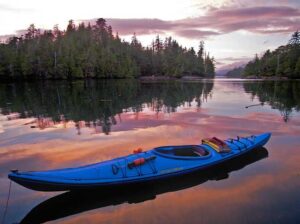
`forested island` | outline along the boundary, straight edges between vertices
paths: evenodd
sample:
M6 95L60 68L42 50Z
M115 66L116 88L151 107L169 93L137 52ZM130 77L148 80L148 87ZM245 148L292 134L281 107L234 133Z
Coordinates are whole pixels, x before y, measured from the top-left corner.
M179 45L177 41L169 37L164 40L157 36L150 46L144 48L134 33L131 42L122 41L117 33L113 34L112 27L107 24L105 19L99 18L94 25L81 23L77 27L71 19L65 31L61 31L56 24L52 30L46 30L42 31L38 29L32 24L24 35L17 37L12 37L5 43L0 44L0 79L24 80L29 79L73 79L96 78L136 78L144 76L159 76L179 78L186 75L212 78L215 74L215 67L214 60L204 49L204 42L200 41L199 48L197 52L192 48L188 49Z
M292 34L292 36L287 45L281 46L273 51L268 50L260 57L256 54L254 59L246 64L244 68L242 67L235 68L226 74L227 77L235 77L258 78L288 78L292 79L296 78L300 78L300 32L298 30Z

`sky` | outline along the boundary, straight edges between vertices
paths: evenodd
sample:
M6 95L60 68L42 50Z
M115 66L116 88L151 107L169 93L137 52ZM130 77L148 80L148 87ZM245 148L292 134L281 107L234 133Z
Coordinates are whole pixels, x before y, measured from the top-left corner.
M67 0L53 0L49 1L33 0L0 0L0 41L11 35L17 35L23 32L32 23L42 29L52 29L55 24L59 25L60 29L65 29L68 21L72 19L77 23L84 21L93 21L97 18L104 18L122 38L129 41L133 33L137 34L138 38L144 46L149 45L156 35L163 37L171 36L184 46L198 48L199 42L203 39L207 51L215 58L218 70L242 64L252 59L256 53L261 54L268 49L272 50L281 45L286 44L292 33L300 28L300 0L178 0L153 0L149 1L139 0L87 0L83 1Z

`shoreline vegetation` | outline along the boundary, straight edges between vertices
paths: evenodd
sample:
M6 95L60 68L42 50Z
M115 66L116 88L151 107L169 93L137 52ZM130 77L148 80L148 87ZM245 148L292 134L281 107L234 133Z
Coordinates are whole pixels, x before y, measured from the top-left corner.
M240 78L263 79L279 80L296 79L300 79L300 32L297 31L292 34L291 38L287 44L279 47L273 51L268 50L260 57L256 54L253 60L249 62L243 67L238 67L231 70L226 73L225 77Z
M51 79L56 80L91 79L103 79L146 78L153 77L150 79L176 79L184 77L203 78L214 78L215 74L215 61L204 48L204 42L200 40L197 52L192 48L188 49L180 45L172 37L168 37L163 40L157 35L150 45L144 48L134 33L130 42L122 41L116 32L115 35L111 26L107 25L105 19L100 18L93 24L80 23L77 27L71 19L65 31L60 30L56 24L52 30L39 30L32 23L24 35L17 37L15 36L8 39L6 43L0 43L0 80L7 80L17 81L30 80L43 80Z

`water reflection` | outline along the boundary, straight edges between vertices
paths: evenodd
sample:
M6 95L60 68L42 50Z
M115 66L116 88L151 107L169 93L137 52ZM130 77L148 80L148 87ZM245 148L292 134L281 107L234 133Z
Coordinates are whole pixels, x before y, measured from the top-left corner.
M288 122L290 117L293 110L300 111L300 81L263 81L259 82L255 82L244 82L244 88L246 93L251 93L253 98L257 97L262 104L267 103L272 106L272 108L279 110L285 122Z
M210 180L220 180L228 178L230 172L242 169L246 166L268 157L268 152L264 147L250 152L240 157L213 168L187 175L149 184L144 184L137 186L103 189L97 191L82 193L84 192L67 192L49 199L41 203L31 210L23 219L20 223L28 223L32 224L37 223L41 223L62 218L68 216L94 209L106 207L112 205L118 205L124 203L138 203L155 199L157 195L169 192L177 191L196 186Z
M118 124L116 115L126 112L134 112L138 120L139 113L146 108L154 112L158 115L160 112L167 113L176 112L177 108L183 105L187 106L191 106L193 101L199 108L204 100L206 100L213 87L213 81L194 83L170 82L156 83L144 83L134 80L114 80L112 81L99 81L57 82L23 83L16 83L5 85L0 85L0 103L1 113L8 116L8 119L13 119L33 117L36 118L26 124L33 128L46 129L44 128L66 127L69 121L75 122L75 126L79 135L83 127L89 127L94 129L96 133L103 132L109 135L112 125Z
M49 128L65 128L71 125L77 129L77 134L81 134L82 128L87 127L93 129L95 133L103 133L108 134L112 131L112 127L118 123L122 122L121 114L125 112L130 112L135 114L135 119L139 119L140 112L151 111L158 117L160 113L172 113L177 111L181 106L188 107L192 106L199 108L202 106L203 101L207 101L212 92L214 84L213 81L208 81L193 83L174 82L152 83L142 83L136 80L95 81L61 82L17 83L0 85L0 102L1 114L6 115L9 120L24 118L31 118L33 119L25 124L31 127L42 130ZM300 111L300 82L294 81L246 81L242 83L236 83L235 85L243 85L245 93L250 93L253 99L256 98L260 101L257 106L268 104L274 109L279 110L285 122L289 121L292 111Z
M69 194L59 201L64 207L60 213L58 204L48 207L52 211L36 210L42 214L49 213L48 220L83 211L87 212L61 219L56 223L134 223L138 220L143 223L187 223L187 218L190 223L299 223L300 155L299 150L300 142L299 83L286 82L278 83L272 81L218 80L213 82L187 83L174 82L160 83L140 83L134 80L77 82L72 83L62 82L29 83L23 84L0 84L0 178L0 217L3 212L9 184L7 176L9 169L34 170L74 167L98 162L129 154L137 147L141 147L145 150L164 145L198 144L203 137L217 136L223 138L252 135L264 131L272 131L273 135L267 146L270 150L267 159L230 174L230 178L220 181L209 181L197 186L206 179L219 179L227 173L212 174L209 178L200 174L178 181L172 181L172 187L147 186L147 198L124 192L114 195L102 192L103 198L90 194L87 199ZM7 223L17 223L36 205L57 194L31 191L13 183L9 207L6 219ZM128 205L124 202L142 201L155 197L155 200L148 200L142 203ZM282 116L285 111L293 111L287 115L289 122L283 122ZM42 220L36 215L30 215L32 222ZM110 135L99 134L104 131ZM118 203L118 206L106 206ZM183 188L186 190L172 192ZM72 207L66 212L67 206ZM101 207L102 209L88 210ZM257 105L245 109L250 105Z

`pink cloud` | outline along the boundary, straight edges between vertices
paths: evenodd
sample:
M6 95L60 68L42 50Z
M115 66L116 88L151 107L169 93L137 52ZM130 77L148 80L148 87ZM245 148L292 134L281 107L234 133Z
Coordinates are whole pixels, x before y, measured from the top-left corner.
M159 34L167 34L175 35L191 39L204 39L213 36L229 33L240 30L245 30L254 33L266 34L269 33L291 33L299 29L300 19L300 11L299 7L291 5L289 6L266 6L238 7L235 5L230 6L224 6L217 8L209 7L204 15L196 17L182 19L180 20L168 20L139 18L131 19L107 18L107 23L113 27L113 30L121 35L132 35L134 32L138 35ZM96 19L92 19L88 20L81 20L82 22L95 24ZM7 39L7 35L3 36L0 36L0 40Z
M163 32L174 29L178 25L176 22L160 20L161 19L143 19L145 18L137 19L127 19L111 18L107 18L106 20L108 25L112 26L114 31L115 31L122 35L133 35L131 34L135 33L138 35L143 35L156 33L155 34L165 33ZM91 25L94 25L97 19L93 19L89 20L81 20L81 22L87 23L91 23Z
M199 38L205 38L212 36L228 33L240 30L246 30L255 33L290 33L298 29L299 29L300 17L300 11L298 8L290 6L274 6L244 7L242 8L234 6L230 7L209 8L205 15L196 17L172 21L156 19L120 19L108 18L107 23L112 26L115 31L122 35L129 35L135 33L139 35L158 33L164 33L168 32L180 36L192 39ZM90 20L83 21L95 23L95 19Z
M299 16L299 9L294 8L286 6L280 6L270 7L265 6L267 7L259 7L233 8L229 8L225 7L220 9L214 9L210 10L210 15L213 16L222 16L222 18L238 18L236 19L246 18L248 19L249 17L253 18L262 17L260 16L267 17L271 17L292 16Z
M186 37L187 37L191 39L204 38L208 37L209 36L217 35L221 34L221 33L213 31L200 30L194 29L180 29L174 32L179 36Z
M298 8L288 7L283 7L275 6L273 7L259 7L237 8L231 8L225 7L216 9L214 8L208 11L206 15L200 17L181 20L181 23L184 24L190 28L194 28L201 27L211 28L223 33L228 33L233 32L239 30L245 30L256 33L280 33L293 32L299 28L300 16L300 11Z
M179 25L170 21L166 21L158 19L107 19L107 23L113 27L113 29L121 33L122 34L133 34L134 32L137 34L145 34L156 33L160 33L165 31L175 29L173 28Z

